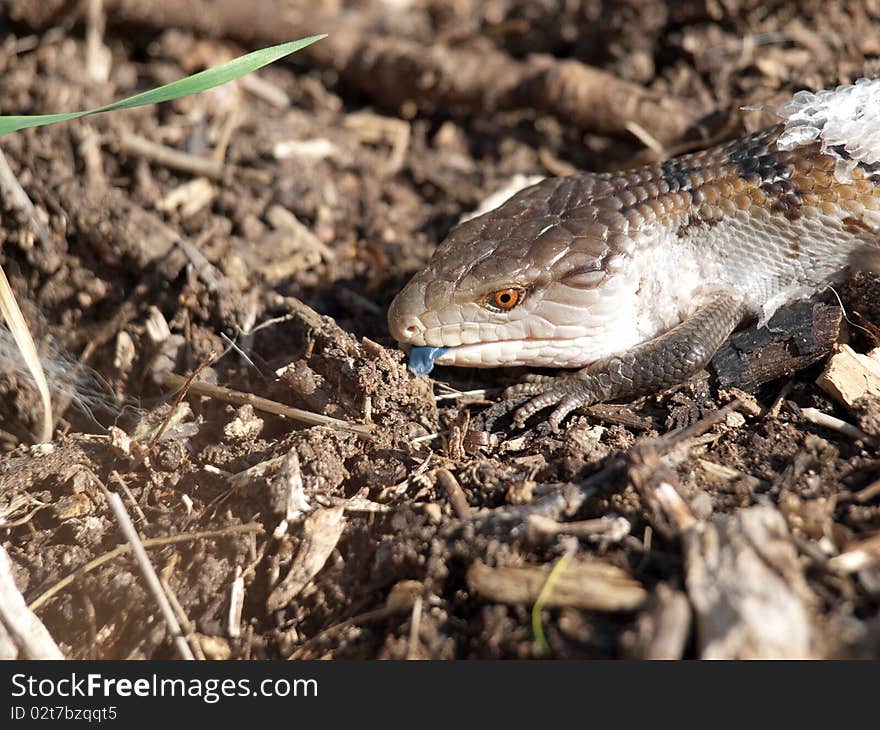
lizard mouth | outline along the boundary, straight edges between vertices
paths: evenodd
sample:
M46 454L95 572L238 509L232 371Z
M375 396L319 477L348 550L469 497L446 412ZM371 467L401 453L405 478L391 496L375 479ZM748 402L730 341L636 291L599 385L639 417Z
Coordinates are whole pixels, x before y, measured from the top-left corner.
M435 365L445 365L482 368L517 366L568 368L581 368L594 362L596 358L584 338L560 338L556 339L516 339L474 343L449 347L414 346L410 349L408 367L415 375L429 374Z

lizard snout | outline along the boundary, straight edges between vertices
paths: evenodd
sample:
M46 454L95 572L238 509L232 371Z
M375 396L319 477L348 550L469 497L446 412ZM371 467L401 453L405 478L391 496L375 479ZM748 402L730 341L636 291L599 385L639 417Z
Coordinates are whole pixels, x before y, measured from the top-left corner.
M424 345L424 332L425 328L419 316L424 309L424 293L423 288L410 283L396 296L388 310L388 324L390 333L399 343L418 345Z

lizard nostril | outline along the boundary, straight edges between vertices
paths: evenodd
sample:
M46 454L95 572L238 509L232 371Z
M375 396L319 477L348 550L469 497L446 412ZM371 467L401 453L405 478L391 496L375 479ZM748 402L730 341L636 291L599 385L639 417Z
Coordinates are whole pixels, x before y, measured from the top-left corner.
M389 328L392 335L399 342L413 344L418 344L424 328L418 318L410 315L406 316L397 316L392 312L389 317Z

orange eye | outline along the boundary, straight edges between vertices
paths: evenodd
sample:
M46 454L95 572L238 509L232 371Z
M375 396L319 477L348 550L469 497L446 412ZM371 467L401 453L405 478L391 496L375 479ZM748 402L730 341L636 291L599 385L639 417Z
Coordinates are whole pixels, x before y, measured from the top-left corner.
M490 308L502 311L507 311L512 309L518 305L522 299L524 293L522 289L513 287L492 292L487 298L487 304Z

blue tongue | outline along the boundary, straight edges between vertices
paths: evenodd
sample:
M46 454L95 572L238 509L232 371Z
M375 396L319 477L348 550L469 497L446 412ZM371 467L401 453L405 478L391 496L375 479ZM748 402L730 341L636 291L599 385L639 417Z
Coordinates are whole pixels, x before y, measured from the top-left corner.
M409 356L408 369L416 375L426 374L431 372L434 366L435 360L450 348L444 347L439 347L420 346L411 348Z

